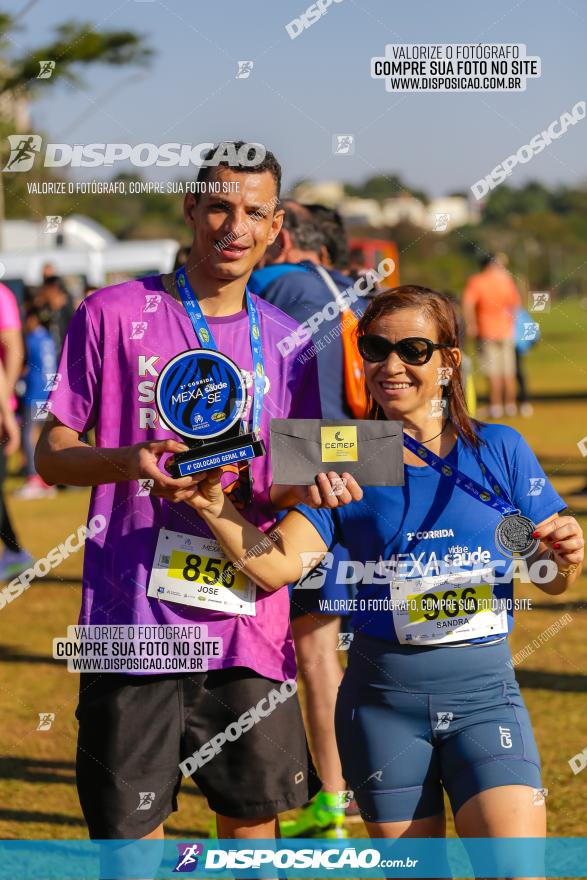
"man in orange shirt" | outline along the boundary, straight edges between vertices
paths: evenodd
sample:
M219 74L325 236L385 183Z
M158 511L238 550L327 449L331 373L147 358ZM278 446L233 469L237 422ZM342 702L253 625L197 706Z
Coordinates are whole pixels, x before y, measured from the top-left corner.
M479 366L489 382L490 416L495 419L516 414L516 371L514 333L514 312L522 306L520 296L512 277L498 258L490 256L484 258L480 272L469 279L462 298L462 306L468 335L477 340Z

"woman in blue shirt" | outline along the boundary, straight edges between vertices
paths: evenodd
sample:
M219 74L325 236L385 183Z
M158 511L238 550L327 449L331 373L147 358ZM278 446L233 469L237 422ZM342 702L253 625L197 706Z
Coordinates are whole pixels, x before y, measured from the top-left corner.
M263 590L274 590L301 577L302 555L317 562L334 539L347 546L361 573L354 619L355 636L337 703L337 736L344 773L372 837L436 837L445 834L443 790L449 795L458 833L465 837L529 837L545 835L545 806L541 796L540 762L529 718L515 678L507 636L513 623L513 574L528 579L548 594L561 594L578 576L583 559L583 536L575 519L563 513L565 508L524 439L510 427L476 423L467 414L459 370L460 356L456 316L449 299L426 288L405 286L376 295L359 323L359 340L370 403L369 418L403 420L405 483L402 487L359 487L350 474L320 474L312 490L314 507L301 506L287 514L274 532L274 546L259 555L253 551L263 536L223 498L216 473L206 475L189 503L198 510L228 554Z

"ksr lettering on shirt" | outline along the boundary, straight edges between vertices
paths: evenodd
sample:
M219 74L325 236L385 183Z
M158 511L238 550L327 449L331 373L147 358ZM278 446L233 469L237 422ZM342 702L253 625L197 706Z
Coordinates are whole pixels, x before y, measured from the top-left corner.
M156 366L161 357L155 355L138 355L138 375L139 379L137 387L138 401L140 405L138 409L139 429L145 430L155 428L159 420L158 414L154 405L146 406L142 404L154 404L156 381L160 371ZM252 401L253 385L253 372L245 370L240 370L244 380L248 398L247 407L244 414L244 419L248 418ZM265 374L265 394L269 392L271 385L269 377Z

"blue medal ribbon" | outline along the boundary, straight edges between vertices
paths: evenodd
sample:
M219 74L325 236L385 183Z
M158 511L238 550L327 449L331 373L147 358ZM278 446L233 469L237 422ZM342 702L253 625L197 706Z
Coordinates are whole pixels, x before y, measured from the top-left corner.
M483 474L491 486L491 491L486 488L476 481L445 461L404 432L403 437L404 446L428 464L435 470L454 484L482 503L499 511L503 517L519 513L519 509L514 506L506 493L490 470L481 460L478 453L474 453Z
M245 294L247 311L249 319L250 341L252 354L254 379L252 413L252 432L257 433L260 429L262 408L265 391L265 374L260 325L258 310L247 288ZM183 304L190 319L201 347L218 351L218 347L187 276L184 266L177 270L175 277L177 287Z

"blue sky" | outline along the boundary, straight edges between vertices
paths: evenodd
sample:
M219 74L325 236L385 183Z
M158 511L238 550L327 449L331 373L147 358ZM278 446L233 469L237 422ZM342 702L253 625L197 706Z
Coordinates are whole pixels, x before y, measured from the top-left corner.
M408 0L346 0L330 5L326 15L292 41L284 26L308 7L308 0L255 0L206 3L195 0L102 0L95 2L39 0L23 18L16 39L22 48L43 43L54 25L71 18L91 22L101 28L132 29L143 34L158 54L142 77L135 77L136 70L97 67L84 74L87 88L79 90L62 84L34 104L34 123L57 142L194 143L237 138L265 143L281 160L286 185L300 178L359 181L374 173L399 173L409 183L436 195L467 188L577 102L587 98L585 59L587 7L583 0ZM525 42L528 54L542 57L542 78L529 80L525 93L387 94L383 81L370 78L370 58L383 55L387 43ZM510 181L514 186L532 178L548 183L577 183L587 179L587 119L570 128L565 136L515 171ZM332 133L354 133L357 150L352 158L332 155ZM256 63L249 79L235 79L237 61L251 59ZM12 9L25 7L25 0L12 0Z

